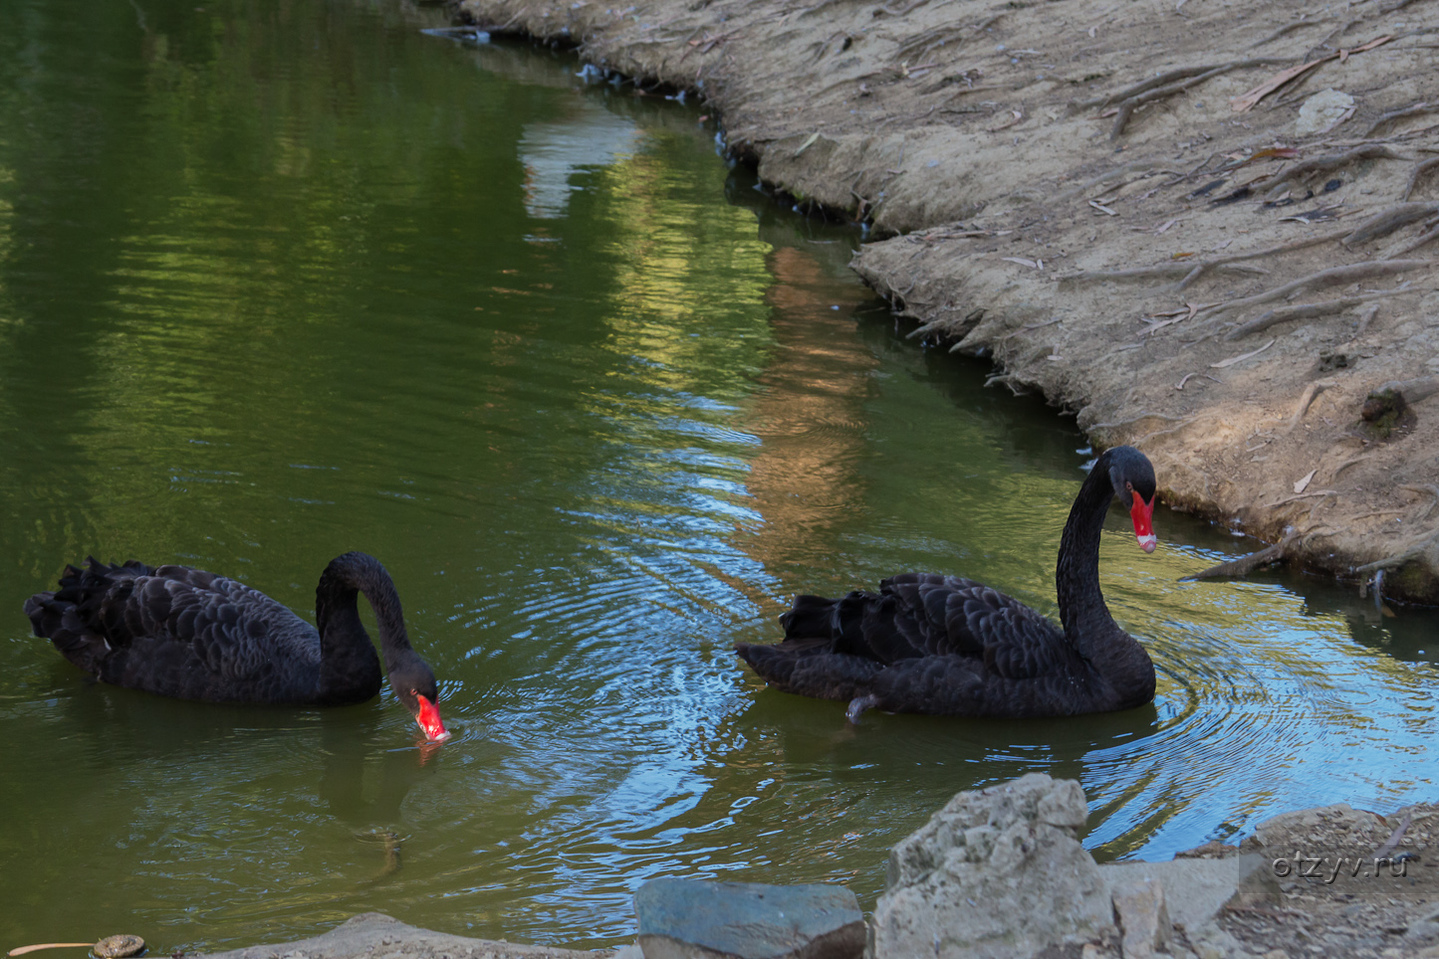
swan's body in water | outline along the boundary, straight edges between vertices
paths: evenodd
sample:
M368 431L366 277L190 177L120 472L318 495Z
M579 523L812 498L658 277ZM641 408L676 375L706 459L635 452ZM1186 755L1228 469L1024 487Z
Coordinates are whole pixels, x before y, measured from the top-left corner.
M1063 531L1056 572L1057 596L1062 628L1029 607L985 585L961 577L910 573L883 580L879 592L855 591L840 599L798 595L791 610L780 617L786 636L776 645L737 644L736 651L772 686L796 694L850 702L848 716L855 721L866 709L982 717L1043 717L1120 710L1151 702L1155 689L1155 668L1143 647L1115 624L1103 600L1098 577L1098 552L1102 528L1112 497L1128 505L1139 544L1147 553L1155 548L1152 518L1156 481L1150 461L1134 447L1120 446L1102 453L1081 487Z
M152 568L133 560L117 566L89 559L85 569L67 566L57 591L36 593L24 605L36 635L48 638L69 661L107 683L183 699L217 702L332 706L362 702L379 694L382 677L379 659L358 615L357 592L363 592L374 609L390 684L431 742L449 738L438 712L438 689L432 671L409 644L397 591L384 567L367 553L351 552L335 558L322 573L316 592L316 629L277 601L235 580L177 564Z

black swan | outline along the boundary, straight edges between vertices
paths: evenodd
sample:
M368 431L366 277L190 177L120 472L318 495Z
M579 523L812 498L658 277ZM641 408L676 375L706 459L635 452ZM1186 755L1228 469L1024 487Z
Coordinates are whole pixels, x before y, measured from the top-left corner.
M1151 462L1137 449L1122 445L1102 453L1080 488L1062 534L1056 572L1057 598L1062 629L1035 610L987 586L965 578L912 573L883 580L878 593L855 591L838 600L801 594L780 618L785 638L776 645L737 644L736 651L770 686L799 695L846 701L851 722L872 706L886 711L1001 718L1060 716L1127 709L1153 700L1156 674L1145 648L1117 626L1104 603L1098 576L1098 554L1102 528L1113 496L1128 505L1139 545L1148 553L1156 547L1152 518L1156 481Z
M391 686L432 743L449 738L439 715L437 683L430 668L410 646L398 596L389 574L376 558L352 551L329 562L316 589L316 629L275 600L235 580L177 564L152 568L132 559L120 566L89 559L86 569L67 566L57 591L36 593L23 606L37 636L48 638L69 661L107 683L184 699L217 702L332 706L359 703L379 694L382 678L379 659L357 612L357 592L363 592L374 609Z

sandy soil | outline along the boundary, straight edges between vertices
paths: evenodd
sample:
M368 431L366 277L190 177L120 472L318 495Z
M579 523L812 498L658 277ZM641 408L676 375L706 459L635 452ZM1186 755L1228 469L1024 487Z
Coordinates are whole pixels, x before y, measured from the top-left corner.
M1386 596L1439 602L1439 399L1439 241L1439 0L1360 0L1346 5L1284 0L1255 5L1221 0L808 0L462 0L458 17L490 28L578 46L583 59L605 70L702 94L721 120L729 150L757 163L761 178L815 209L862 220L874 230L853 267L906 314L929 343L993 358L996 382L1066 407L1100 445L1135 443L1155 460L1165 501L1275 543L1286 539L1284 560L1381 588Z

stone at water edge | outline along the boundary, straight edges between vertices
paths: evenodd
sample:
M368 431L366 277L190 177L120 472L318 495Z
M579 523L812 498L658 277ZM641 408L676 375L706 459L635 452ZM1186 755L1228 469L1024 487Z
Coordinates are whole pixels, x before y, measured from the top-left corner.
M1137 881L1155 880L1163 886L1167 911L1172 922L1193 930L1212 922L1226 906L1273 907L1279 903L1279 889L1269 860L1260 855L1247 854L1216 858L1180 858L1165 862L1114 862L1099 866L1100 874L1114 891Z
M1148 877L1116 885L1112 891L1113 906L1122 930L1122 953L1125 959L1150 959L1157 953L1169 953L1172 937L1172 926L1165 900L1163 885L1158 879Z
M1079 783L1033 774L983 790L959 793L923 827L894 847L889 860L889 890L881 897L874 911L872 949L874 959L907 959L918 956L963 959L1027 959L1058 943L1076 944L1116 936L1110 892L1092 858L1077 839L1077 831L1087 820L1087 805Z
M843 886L823 884L786 886L665 879L644 883L634 896L639 928L638 942L646 959L718 959L724 957L755 959L859 959L865 944L865 925L854 894Z

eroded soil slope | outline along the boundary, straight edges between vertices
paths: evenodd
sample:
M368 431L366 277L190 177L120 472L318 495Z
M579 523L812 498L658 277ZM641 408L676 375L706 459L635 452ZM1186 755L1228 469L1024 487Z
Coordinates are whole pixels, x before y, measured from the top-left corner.
M1166 500L1284 545L1288 559L1365 582L1379 574L1386 594L1439 600L1439 309L1439 1L1230 3L1219 0L1073 0L997 3L980 0L634 0L464 0L460 16L491 27L579 45L583 58L608 70L701 92L720 113L730 149L757 160L761 177L809 202L865 220L890 239L867 244L853 265L864 278L911 316L934 344L993 357L998 380L1070 408L1098 443L1135 443L1154 459Z

